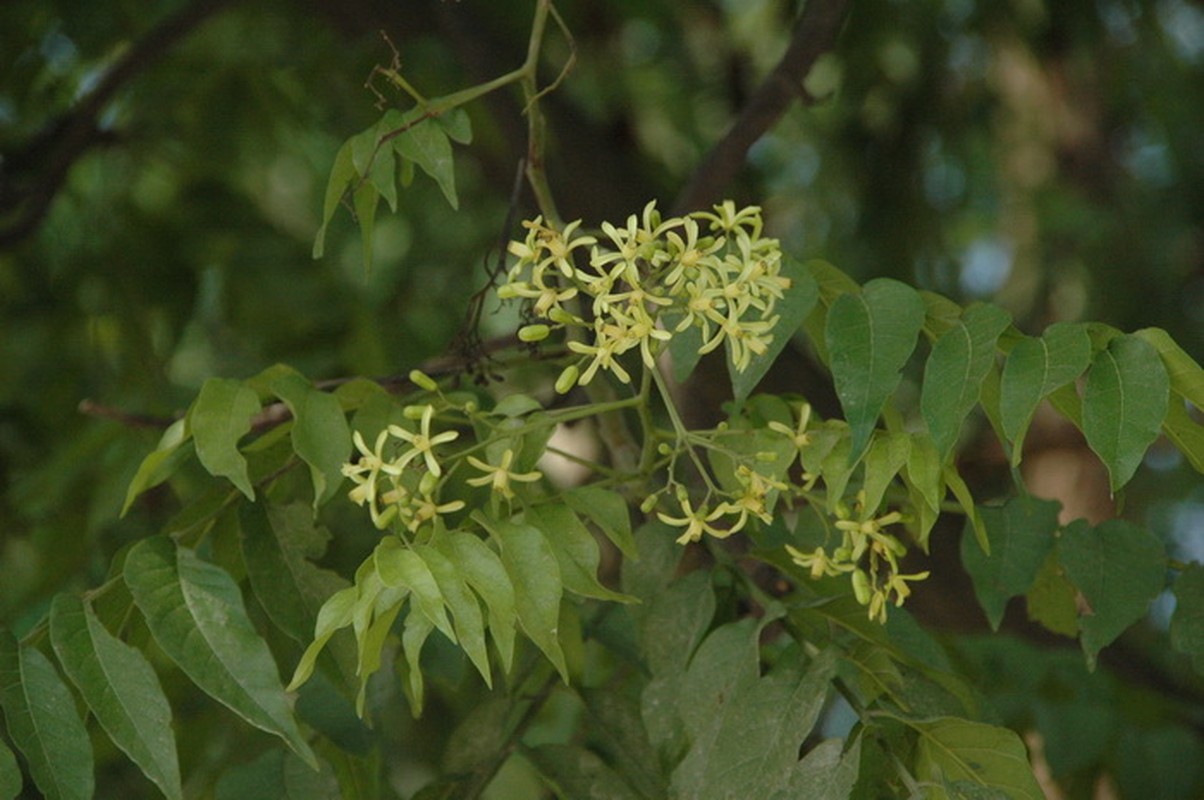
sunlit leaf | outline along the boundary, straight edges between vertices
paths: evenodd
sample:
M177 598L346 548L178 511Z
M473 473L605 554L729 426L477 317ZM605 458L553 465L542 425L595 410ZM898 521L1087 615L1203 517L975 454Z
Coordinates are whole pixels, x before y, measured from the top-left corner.
M1168 408L1169 382L1166 370L1152 345L1137 336L1125 335L1114 338L1105 350L1097 354L1088 373L1083 400L1083 430L1089 445L1108 468L1112 492L1117 491L1132 477L1150 444L1157 438Z
M250 761L228 768L218 780L214 792L215 800L248 800L252 798L271 798L275 800L340 800L341 796L337 777L328 763L323 760L317 770L290 752L274 747Z
M766 374L818 301L819 289L810 272L797 260L784 255L781 262L781 275L789 279L791 284L776 305L775 310L780 317L773 330L773 339L765 353L754 356L744 370L737 370L730 356L726 361L736 403L743 402Z
M1151 603L1163 589L1166 577L1166 555L1163 543L1150 533L1124 520L1111 519L1093 528L1082 519L1068 525L1057 542L1059 558L1069 579L1082 594L1088 607L1080 611L1081 643L1091 665L1098 651L1113 641L1126 629L1145 615Z
M967 534L961 537L961 558L974 583L975 592L992 628L997 631L1009 599L1030 589L1045 558L1054 545L1054 534L1057 529L1060 504L1055 501L1042 500L1025 495L1012 498L1002 507L980 507L979 512L991 546L989 557Z
M1069 323L1057 323L1048 327L1040 338L1024 338L1014 346L1007 356L1001 379L1000 394L1001 421L1004 432L1013 444L1013 464L1019 464L1024 436L1040 401L1056 389L1070 383L1087 369L1091 355L1091 344L1084 325Z
M228 478L249 500L254 500L255 494L248 475L247 462L238 449L238 440L251 430L251 417L260 411L260 402L255 392L240 381L220 378L210 378L204 384L189 413L188 422L194 438L198 457L202 465L213 475Z
M141 652L119 640L107 631L90 608L74 595L60 594L54 599L50 616L50 633L55 652L68 676L75 685L108 735L170 799L183 797L175 740L171 726L171 709L153 669Z
M445 600L438 583L427 564L417 552L404 544L397 537L388 536L381 539L374 552L377 574L387 587L407 589L412 593L417 610L452 641L456 642L456 635L445 610Z
M276 665L267 646L249 620L238 587L227 572L198 558L192 550L177 546L166 537L156 537L141 541L128 552L123 577L160 648L204 691L256 727L281 737L296 753L316 767L316 760L298 727L278 678Z
M564 500L573 510L591 520L623 554L627 558L634 559L638 558L638 552L632 530L631 521L631 512L623 496L618 492L587 485L575 487L564 494Z
M293 691L308 679L312 673L318 656L337 631L351 625L359 593L357 587L349 586L329 597L319 610L315 624L313 640L306 649L294 672L286 691Z
M947 781L953 783L964 781L969 785L997 791L1011 800L1044 800L1045 796L1035 778L1023 743L1014 731L965 719L944 717L912 724L919 734L916 755L916 778L932 782L925 796L938 800L949 800L953 797L942 786Z
M956 442L962 422L979 400L982 384L995 359L995 347L998 337L1010 323L1010 315L999 307L987 304L975 304L966 309L957 323L935 342L926 365L921 395L921 410L942 459L946 458Z
M129 485L121 512L122 517L126 514L137 497L147 490L158 485L171 476L179 466L193 451L183 446L190 437L185 419L178 419L164 431L155 449L144 458Z
M1166 368L1172 389L1198 408L1204 411L1204 368L1175 342L1166 331L1158 328L1147 328L1138 331L1134 334L1154 347Z
M94 787L92 746L86 729L77 712L74 698L47 657L35 648L20 646L8 630L0 630L0 702L11 741L24 756L34 782L46 800L89 800L93 795Z
M1200 472L1204 472L1204 427L1191 416L1182 402L1172 395L1163 424L1163 431L1195 469Z
M314 490L314 509L333 497L342 481L341 469L351 450L351 432L339 400L330 393L319 391L298 375L288 375L273 381L272 390L288 407L293 416L293 424L289 432L295 453L309 466Z
M913 352L925 315L924 303L914 289L891 279L880 278L868 282L859 293L840 294L833 303L827 318L825 336L835 388L852 432L851 460L859 457L867 444L887 399L893 394L901 378L900 372Z
M477 537L466 532L452 532L435 540L433 545L453 562L463 575L466 582L484 601L488 610L488 629L498 651L504 672L509 672L513 658L515 629L517 618L515 588L499 556Z

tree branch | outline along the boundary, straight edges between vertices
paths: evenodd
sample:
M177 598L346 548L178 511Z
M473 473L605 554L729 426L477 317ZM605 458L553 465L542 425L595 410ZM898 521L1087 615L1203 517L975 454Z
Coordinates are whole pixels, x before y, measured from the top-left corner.
M699 209L715 201L725 186L729 184L742 168L749 148L776 123L795 99L811 100L801 84L818 57L832 48L847 16L850 0L808 0L796 24L790 44L782 59L761 84L725 136L710 150L674 203L674 216Z
M97 121L106 106L120 88L147 68L172 47L208 18L238 0L198 0L161 22L133 45L129 51L113 65L93 91L82 99L70 112L51 121L19 152L0 160L0 247L10 246L31 233L43 219L74 163L92 147L112 138L110 134L98 127Z

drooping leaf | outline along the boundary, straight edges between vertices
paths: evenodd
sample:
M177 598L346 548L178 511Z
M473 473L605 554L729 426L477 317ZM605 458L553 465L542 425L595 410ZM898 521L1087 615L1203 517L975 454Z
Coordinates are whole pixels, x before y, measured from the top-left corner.
M140 651L122 642L107 631L90 608L74 595L60 594L53 602L50 615L50 632L54 650L65 671L113 742L134 761L168 798L183 797L175 740L171 727L171 709L154 671Z
M142 540L129 551L124 568L124 578L157 643L198 687L256 727L280 737L308 763L316 767L316 758L299 730L279 680L274 658L248 618L238 586L224 570L197 557L193 551L176 545L165 536Z
M1189 414L1184 404L1172 395L1163 424L1163 431L1195 469L1199 472L1204 472L1204 427Z
M1170 626L1171 643L1174 649L1191 657L1197 672L1204 672L1204 566L1193 563L1178 576L1173 586L1176 603Z
M911 355L924 322L925 311L923 302L914 289L891 279L880 278L868 282L859 293L840 294L833 303L827 317L825 338L837 394L852 432L852 445L849 457L852 461L862 454L886 401L898 386L902 369Z
M631 526L630 510L622 495L617 492L587 485L573 488L564 494L564 500L573 510L591 520L623 554L627 559L638 559L638 553Z
M946 488L942 473L941 459L931 438L926 432L913 433L906 466L902 473L916 510L915 533L921 548L927 551L929 534L940 512Z
M183 447L189 436L186 420L178 419L164 431L155 450L148 454L141 463L128 488L121 512L122 517L126 514L133 503L142 493L166 480L191 453L191 449Z
M598 581L597 572L602 557L597 542L572 509L566 505L549 504L529 508L524 515L525 519L544 535L556 555L564 588L583 597L620 602L635 602L635 598L608 589Z
M912 444L912 436L904 432L891 433L879 431L875 433L863 460L865 476L863 484L865 495L864 501L866 513L872 513L879 507L889 485L902 468L908 463Z
M488 628L496 646L505 672L509 672L513 656L515 629L517 618L515 589L501 559L488 545L474 535L463 532L452 532L435 540L433 545L454 563L468 584L484 601L488 610Z
M322 258L324 251L324 244L326 229L348 187L357 176L353 161L353 137L343 143L337 152L332 166L325 193L322 223L315 237L312 255L314 259Z
M293 416L293 424L289 432L295 453L309 466L314 490L314 510L334 496L342 480L341 469L351 450L351 432L339 400L330 393L319 391L298 375L288 375L273 381L272 392L285 402Z
M1000 394L1001 422L1005 434L1013 443L1013 464L1020 464L1023 438L1040 401L1055 390L1071 382L1087 369L1091 356L1091 344L1084 325L1069 323L1057 323L1048 327L1040 338L1026 338L1017 343L1008 354L1001 379Z
M456 191L452 148L447 134L442 127L428 119L414 121L412 126L392 140L397 153L403 157L412 161L437 182L447 200L453 209L458 209L458 200Z
M195 441L198 458L203 466L213 475L227 478L250 500L254 500L254 490L248 477L247 462L238 449L238 440L251 429L251 417L260 410L260 402L255 392L240 381L230 379L210 378L204 384L189 413L188 423Z
M379 205L380 193L373 184L365 182L359 185L352 194L352 203L361 232L362 252L366 271L371 271L374 255L374 244L375 216Z
M1081 644L1092 666L1098 651L1118 637L1127 628L1146 614L1150 604L1163 589L1166 576L1166 554L1163 544L1150 533L1124 520L1110 519L1093 528L1082 519L1069 524L1058 541L1058 554L1067 576L1083 595L1088 607L1080 611Z
M1035 778L1023 743L1014 731L965 719L943 717L913 724L919 735L917 746L915 775L919 780L932 782L926 796L938 800L950 800L956 795L950 795L942 785L946 782L955 783L964 781L971 787L980 787L1012 800L1044 800L1045 796Z
M437 122L451 140L464 145L470 144L473 137L470 117L463 108L457 107L443 113L436 117ZM437 100L432 102L437 105Z
M559 797L587 797L593 800L640 800L640 796L608 765L594 753L583 747L567 744L546 744L524 751L541 775L553 788Z
M280 748L272 748L249 762L230 767L221 775L215 788L215 800L248 800L252 798L271 798L275 800L337 800L341 798L337 776L329 764L323 760L317 770L290 752Z
M0 800L14 800L22 790L23 783L21 773L15 756L4 741L0 739Z
M973 498L968 487L958 471L951 465L946 465L942 472L943 481L960 504L983 552L990 555L991 547L987 532Z
M359 596L359 589L353 585L337 592L326 600L319 610L315 624L313 638L295 669L294 674L286 690L294 691L309 678L313 671L318 655L337 631L351 625Z
M1054 534L1058 526L1059 503L1025 495L1011 498L1003 507L980 507L979 512L992 548L989 556L966 534L961 539L961 560L973 580L975 592L992 628L997 631L1010 597L1026 593L1030 589L1045 558L1054 545Z
M826 739L814 747L795 767L789 784L785 790L777 794L772 800L789 800L800 797L806 797L810 800L845 800L850 797L860 775L861 749L861 736L856 736L846 751L841 739Z
M1083 430L1090 447L1103 461L1109 472L1112 492L1117 491L1132 477L1150 444L1157 438L1168 408L1169 378L1156 350L1142 338L1132 335L1115 337L1105 350L1097 354L1088 373L1083 400Z
M1175 342L1166 331L1158 328L1147 328L1138 331L1134 334L1154 347L1166 368L1172 389L1198 408L1204 411L1204 368Z
M531 525L497 525L492 527L484 522L480 515L474 515L500 544L502 564L513 585L515 609L519 624L527 635L555 666L563 679L568 682L567 667L558 637L558 627L563 586L558 559L547 539Z
M478 599L469 588L463 575L454 562L436 548L419 545L415 550L434 576L448 609L451 613L456 634L456 640L479 671L488 686L492 687L492 676L486 649L484 620Z
M445 610L445 600L438 583L427 564L417 552L404 544L397 537L387 536L379 542L374 552L374 557L377 573L385 586L406 589L411 592L418 611L454 643L458 640Z
M966 309L956 324L936 341L926 364L921 395L921 409L942 460L947 458L957 439L962 422L979 400L982 384L995 360L995 347L998 337L1011 322L1010 315L999 307L987 304L975 304Z
M411 611L407 616L403 627L402 644L406 667L404 687L411 706L412 715L416 718L420 715L424 705L424 678L421 668L421 652L434 626L426 615ZM392 619L388 625L392 626Z
M0 704L12 742L25 757L33 781L47 800L89 800L94 793L93 752L87 731L77 712L73 696L48 658L35 648L20 646L8 630L0 630Z
M742 403L759 383L815 306L819 297L819 288L810 272L797 260L784 255L781 262L781 275L792 282L774 308L779 318L773 330L773 338L765 353L754 356L744 370L738 370L729 355L727 363L736 403Z

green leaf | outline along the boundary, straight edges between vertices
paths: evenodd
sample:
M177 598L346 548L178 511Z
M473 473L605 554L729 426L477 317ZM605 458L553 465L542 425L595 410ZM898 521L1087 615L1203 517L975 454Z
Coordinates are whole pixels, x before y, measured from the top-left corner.
M765 353L754 357L744 370L738 370L729 355L727 363L735 400L738 404L744 401L761 380L815 306L819 297L819 288L811 274L800 262L784 254L781 263L781 275L789 279L791 284L774 308L780 316L773 330L773 338Z
M851 462L859 457L867 444L884 405L899 383L902 369L914 350L919 332L924 323L924 303L914 289L891 279L881 278L869 281L859 293L841 294L833 303L827 318L825 336L835 388L852 432Z
M910 723L919 733L916 755L916 776L919 780L932 782L925 796L937 800L948 800L951 795L939 784L962 781L991 790L996 790L1012 800L1044 800L1045 796L1035 778L1023 743L1014 731L969 720L950 717L942 717L924 722Z
M358 178L353 161L353 146L354 136L343 143L337 152L330 173L325 194L323 212L323 221L315 237L312 256L315 260L323 256L326 229L348 187Z
M22 790L23 782L21 773L14 754L4 742L0 739L0 800L14 800Z
M157 643L198 687L256 727L280 737L308 763L316 767L316 758L299 730L280 683L274 658L248 618L238 586L223 569L199 559L193 551L176 545L166 537L145 538L129 551L124 568L124 578Z
M1163 431L1198 472L1204 472L1204 426L1194 420L1183 403L1172 396L1168 406L1166 417L1163 422Z
M715 612L716 602L710 574L703 570L698 570L673 581L668 587L647 602L639 632L644 656L649 672L654 676L672 676L681 674L709 628Z
M996 340L1011 322L1010 314L995 305L976 304L966 309L956 324L936 341L926 364L921 395L921 410L942 460L946 459L956 443L962 422L979 400L982 384L995 360Z
M473 517L490 531L500 546L502 563L512 583L518 622L526 634L555 666L564 681L568 682L567 668L558 637L558 626L563 586L558 559L550 544L540 531L529 525L498 524L476 512Z
M89 736L77 712L74 698L48 658L35 648L20 646L8 630L0 630L0 702L12 742L25 757L33 781L47 800L88 800L94 793L93 752Z
M1048 327L1040 338L1024 338L1014 346L1008 355L1002 374L1000 392L1001 422L1005 434L1013 443L1012 465L1020 464L1024 436L1040 401L1055 390L1073 381L1087 369L1091 356L1091 343L1084 325L1069 323L1057 323Z
M1007 602L1011 597L1025 593L1031 588L1041 566L1054 544L1054 535L1058 527L1059 502L1042 500L1025 495L1011 498L1003 507L980 507L979 512L992 549L989 556L965 534L961 540L962 563L973 579L975 592L993 630L998 630Z
M1088 373L1083 400L1083 430L1089 445L1108 468L1112 492L1117 491L1132 477L1150 444L1156 439L1167 413L1169 392L1169 379L1166 370L1152 345L1137 336L1124 335L1112 339L1107 349L1097 354Z
M549 504L528 508L524 515L527 522L537 528L547 540L556 556L564 588L583 597L619 602L636 602L636 598L616 592L605 587L597 580L597 571L602 557L597 542L572 509L566 505Z
M861 736L856 736L852 744L845 750L841 739L826 739L814 747L795 767L786 790L775 795L773 800L793 800L804 796L810 800L846 800L851 796L860 773L861 751Z
M766 676L738 692L724 707L714 740L698 739L674 774L675 779L692 772L699 773L696 780L692 774L688 785L698 786L706 797L746 797L767 798L788 786L798 763L800 747L813 728L826 701L829 684L836 671L835 651L829 650L822 653L804 670L797 660L786 657Z
M380 540L374 552L374 558L377 572L385 586L406 589L412 593L417 610L454 643L458 640L445 610L445 599L434 576L426 563L418 553L401 542L396 536L386 536Z
M454 562L441 552L433 547L421 545L415 548L419 556L435 578L439 589L452 615L457 641L481 674L487 685L492 687L492 677L486 648L484 619L479 602L468 586L465 579Z
M361 230L362 248L365 270L370 270L373 262L374 250L373 244L374 236L375 217L379 203L380 195L375 186L370 183L362 183L354 192L352 198L355 215Z
M1137 331L1134 335L1149 343L1158 353L1167 371L1172 389L1198 408L1204 411L1204 369L1174 341L1166 331L1158 328L1148 328Z
M213 475L227 478L251 501L256 497L248 475L246 460L238 449L238 440L251 430L251 417L260 411L260 403L257 394L241 382L233 379L210 378L204 384L189 413L188 422L196 444L197 455L202 465Z
M1192 563L1176 578L1173 588L1176 603L1170 626L1171 645L1174 649L1191 657L1197 672L1204 672L1204 568L1200 564Z
M960 504L967 518L967 523L972 527L978 542L984 553L990 555L991 551L988 535L977 507L966 483L953 465L946 465L941 474L946 485Z
M589 714L588 721L591 743L638 793L641 797L654 798L667 796L664 777L640 713L638 698L631 692L620 690L611 684L594 689L578 690Z
M457 107L449 110L435 117L436 121L451 140L463 145L471 144L473 135L470 116L461 108ZM431 103L437 105L438 100Z
M313 671L318 655L337 631L352 624L354 614L359 597L359 589L355 586L350 586L329 597L319 610L315 624L313 640L307 648L295 669L294 674L286 690L294 691L309 678Z
M178 419L167 428L162 435L156 449L144 458L130 483L120 514L124 516L138 496L147 490L161 483L173 474L192 451L181 447L190 437L185 419Z
M339 800L341 796L337 777L328 763L324 761L315 769L288 751L274 747L247 763L231 767L223 773L215 788L215 800L248 800L252 798L271 798L275 800Z
M609 766L597 755L584 747L566 744L544 744L524 751L544 779L548 782L560 798L590 798L594 800L640 800L640 796Z
M1111 519L1094 528L1081 519L1068 525L1058 541L1058 554L1067 576L1083 595L1087 605L1080 613L1081 644L1092 667L1099 650L1114 640L1126 629L1145 615L1151 603L1163 589L1166 577L1166 554L1163 544L1149 532L1123 520Z
M287 375L272 382L272 390L288 407L294 418L290 433L294 451L309 466L314 490L314 509L329 500L337 491L343 479L341 469L351 450L351 432L339 400L331 394L317 390L299 375Z
M112 741L135 762L168 798L183 798L175 740L171 726L171 709L153 669L142 653L114 637L103 626L89 607L74 595L60 594L54 599L50 614L50 634L54 649L63 667Z
M931 438L926 432L912 433L912 441L906 466L902 473L917 513L915 532L918 543L927 552L929 534L940 512L946 488L942 473L941 459Z
M438 183L445 197L453 209L458 209L458 200L456 191L452 148L446 132L438 125L428 120L417 120L410 128L392 140L396 151L403 157L413 161Z
M421 652L434 626L424 614L416 613L411 609L405 620L402 637L402 647L406 665L405 671L407 680L404 685L414 718L418 718L424 706L424 678L421 668ZM392 626L391 618L388 625Z
M1077 592L1073 584L1066 578L1064 570L1059 561L1057 549L1053 549L1039 569L1032 586L1026 594L1028 618L1038 622L1049 630L1070 637L1077 637L1079 630Z
M623 554L627 559L638 559L638 552L632 530L630 512L627 503L619 492L593 486L578 486L563 494L564 501L575 511L591 520Z
M894 478L908 462L912 444L912 436L904 432L889 433L882 431L875 431L864 459L864 467L865 475L863 484L866 514L873 513L880 505L887 489Z
M517 618L515 588L500 557L477 537L465 532L452 532L436 539L432 545L453 562L463 575L466 582L484 601L488 610L488 628L497 648L505 673L510 671L513 656L515 629Z

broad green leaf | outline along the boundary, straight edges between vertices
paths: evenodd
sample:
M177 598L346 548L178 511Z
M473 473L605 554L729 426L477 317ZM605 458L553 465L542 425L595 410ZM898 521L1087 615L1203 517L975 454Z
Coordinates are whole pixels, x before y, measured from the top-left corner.
M488 610L488 628L500 656L504 672L509 672L513 658L515 627L517 620L515 589L500 557L477 537L466 532L452 532L436 539L432 544L454 563L468 584L484 601Z
M791 284L776 305L775 310L780 316L773 330L773 338L765 353L754 357L744 370L737 370L729 354L727 364L736 403L742 403L761 380L815 306L819 296L819 289L810 272L797 260L784 255L781 262L781 275L789 279Z
M600 549L593 535L580 520L574 511L566 505L557 503L529 507L524 514L525 523L534 526L546 539L556 556L564 589L584 597L619 602L636 602L636 598L616 592L605 587L598 581L597 572L601 559ZM498 524L525 524L512 522Z
M22 790L23 782L21 773L15 756L4 741L0 739L0 800L14 800Z
M341 469L351 451L351 432L339 400L331 394L317 390L299 375L289 375L276 380L272 385L272 392L286 403L294 418L290 433L294 451L309 466L314 490L314 510L333 497L342 481Z
M230 767L220 777L215 788L214 800L248 800L255 798L278 800L340 800L341 796L337 776L329 764L324 760L316 770L287 750L273 748L246 763Z
M709 572L698 570L673 581L666 589L647 601L640 628L642 648L649 672L654 676L674 676L683 672L698 645L709 628L715 612L716 602Z
M820 654L805 670L791 658L785 658L766 676L741 691L725 705L716 737L704 748L705 739L698 740L674 774L677 779L692 771L699 773L701 795L708 797L748 797L767 798L789 785L797 764L800 747L813 728L827 699L829 684L836 671L834 652L829 650Z
M1131 335L1115 337L1105 350L1097 354L1088 373L1083 400L1083 430L1090 447L1103 461L1109 472L1112 492L1117 491L1132 477L1150 444L1156 439L1167 412L1169 396L1169 377L1153 346L1141 338Z
M627 559L638 559L639 556L632 530L629 506L620 493L592 486L578 486L566 492L563 497L570 508L591 520L623 554Z
M1133 334L1154 347L1166 368L1172 389L1199 409L1204 410L1204 368L1182 349L1170 336L1166 331L1158 328L1145 328Z
M676 529L658 520L651 520L639 526L633 534L640 557L638 561L625 558L620 569L620 585L624 591L641 599L645 605L627 606L626 613L639 620L648 602L667 587L673 580L683 553L683 548L675 543Z
M951 796L940 784L963 781L971 785L998 792L1011 800L1044 800L1045 796L1035 778L1023 743L1014 731L969 720L950 717L909 724L920 734L917 746L915 775L919 780L933 782L925 796L938 800L948 800Z
M397 153L403 157L413 161L438 183L445 197L453 209L458 209L458 200L456 191L452 148L446 132L438 125L429 120L416 120L412 126L392 140Z
M567 667L558 637L558 627L563 586L558 559L547 539L531 525L495 525L491 528L479 513L473 517L483 524L500 544L502 564L512 583L517 619L524 632L548 658L557 669L562 679L568 682Z
M1204 568L1200 564L1192 563L1176 579L1173 586L1176 603L1170 626L1171 643L1175 650L1190 656L1197 672L1204 671Z
M1172 395L1163 424L1163 431L1195 469L1200 472L1204 472L1204 426L1191 417L1184 404Z
M925 305L925 319L924 330L934 341L942 337L961 322L964 311L963 307L946 297L935 292L920 290L919 294Z
M213 475L227 478L251 501L256 497L248 475L246 460L238 449L238 440L251 430L251 417L260 411L260 401L255 392L241 382L233 379L210 378L204 384L189 413L188 422L195 441L198 458L203 466Z
M430 546L417 546L416 551L435 578L439 589L452 615L457 641L481 674L487 685L492 687L492 677L486 648L484 619L478 599L469 588L464 577L455 563L440 551Z
M990 555L991 547L988 536L977 507L966 483L953 465L946 465L942 472L943 479L946 485L960 504L983 552Z
M1038 622L1049 630L1070 637L1078 636L1079 629L1077 593L1075 586L1068 579L1058 559L1058 553L1055 548L1048 555L1038 571L1032 586L1026 594L1028 618Z
M359 185L353 193L352 200L356 218L360 227L363 257L366 271L371 269L374 255L374 238L375 216L379 205L380 193L373 184L365 182Z
M578 690L589 714L588 721L591 742L596 749L603 754L616 770L643 798L665 797L666 793L665 780L654 750L640 715L638 698L612 685L605 685L598 688Z
M166 537L145 538L130 550L124 568L124 578L157 643L198 687L256 727L280 737L308 763L316 767L316 758L299 730L279 680L276 664L267 646L248 618L238 586L225 570L199 559L193 551L176 545Z
M46 800L89 800L94 793L93 752L87 731L77 712L74 698L47 657L34 647L21 647L10 632L0 629L0 702L11 741L24 756L34 782Z
M1001 379L1000 394L1001 421L1004 432L1014 445L1012 459L1014 466L1020 463L1024 436L1040 401L1055 390L1073 381L1087 369L1091 356L1091 344L1084 325L1070 323L1057 323L1048 327L1040 338L1024 338L1014 346L1007 356Z
M445 600L437 582L429 567L418 553L404 544L396 536L385 536L378 544L374 552L374 557L377 573L386 587L407 589L412 593L417 610L454 643L458 640L445 610Z
M434 626L424 614L416 613L411 609L405 620L402 637L402 647L405 659L406 680L403 685L410 703L412 715L418 719L424 706L424 678L421 668L421 652Z
M581 746L566 744L544 744L525 750L524 755L529 758L541 775L553 789L560 798L590 798L594 800L640 800L640 796L609 766L596 754Z
M74 595L60 594L53 602L50 615L50 632L54 650L65 671L113 742L134 761L168 798L183 797L175 740L171 726L171 709L153 669L141 652L119 640L107 631L90 608Z
M323 256L326 229L347 189L357 177L353 161L353 137L343 143L337 152L331 170L325 193L323 212L323 221L315 237L312 256L315 260Z
M851 462L862 454L886 402L899 384L902 369L912 354L925 317L924 303L914 289L891 279L880 278L868 282L859 293L841 294L833 303L827 318L825 336L835 388L852 432Z
M158 485L171 476L185 459L192 453L192 449L181 447L190 437L185 419L178 419L164 431L156 448L144 458L130 483L121 512L122 517L126 514L137 497L147 490Z
M1111 519L1094 528L1081 519L1071 523L1058 540L1058 554L1067 576L1083 595L1087 605L1080 613L1081 644L1092 666L1098 651L1114 640L1126 629L1145 615L1151 603L1164 588L1167 566L1164 545L1150 533L1124 520Z
M846 751L841 739L826 739L810 750L802 760L796 764L787 789L774 796L771 800L793 800L804 796L810 800L847 800L851 795L860 773L861 751L861 736L857 735Z
M999 307L987 304L976 304L966 309L958 322L936 341L926 364L921 395L921 410L942 459L946 459L956 443L962 422L979 400L982 384L995 360L996 340L1011 322L1010 315Z
M472 140L472 134L471 119L464 109L457 107L438 115L435 119L439 125L451 140L464 145L470 144ZM437 105L438 100L431 103Z
M1010 498L1003 507L979 507L979 513L990 541L991 553L989 557L967 534L961 537L961 556L963 564L973 580L976 595L993 630L998 630L1007 602L1011 597L1026 593L1031 587L1044 560L1054 545L1054 535L1058 527L1059 502L1025 496Z
M907 464L902 473L905 482L909 489L909 495L915 508L916 518L912 525L917 541L923 550L927 553L929 535L941 509L941 503L945 495L946 488L942 473L941 459L931 438L926 432L913 433Z
M876 430L864 458L864 476L863 488L865 495L864 503L867 514L873 514L880 505L887 489L897 474L908 462L911 450L912 436L904 432L890 433Z
M360 592L356 586L350 586L329 597L319 610L315 624L313 640L307 648L295 669L294 674L286 690L294 691L309 678L313 671L318 655L337 631L352 624L353 617Z

